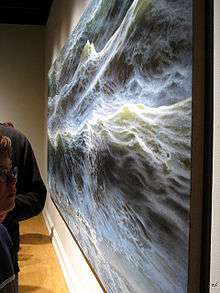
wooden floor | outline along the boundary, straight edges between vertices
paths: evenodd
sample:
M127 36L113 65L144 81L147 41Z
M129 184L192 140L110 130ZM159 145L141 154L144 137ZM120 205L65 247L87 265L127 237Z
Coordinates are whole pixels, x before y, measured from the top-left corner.
M60 292L64 293L68 292L64 279L63 275L60 269L55 253L42 216L41 215L26 221L21 222L20 229L21 238L20 236L21 243L19 255L19 264L20 268L19 279L19 293L48 293L55 292L60 293Z

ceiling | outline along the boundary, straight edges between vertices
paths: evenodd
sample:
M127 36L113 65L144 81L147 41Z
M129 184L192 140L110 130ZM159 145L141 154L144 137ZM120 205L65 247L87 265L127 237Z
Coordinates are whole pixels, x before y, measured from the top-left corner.
M0 0L0 23L9 24L20 24L41 25L45 25L47 21L51 5L53 0L16 0L18 1L12 0Z

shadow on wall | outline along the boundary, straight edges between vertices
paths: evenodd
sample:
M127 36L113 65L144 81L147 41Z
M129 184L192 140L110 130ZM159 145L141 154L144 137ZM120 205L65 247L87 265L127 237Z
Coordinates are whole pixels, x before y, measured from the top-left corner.
M47 25L47 59L48 57L47 64L47 72L51 64L58 54L63 46L67 37L68 37L73 29L77 24L89 1L90 0L76 0L74 1L65 1L65 5L62 1L54 1L51 8L50 14L53 17L49 17ZM53 27L53 30L49 29Z

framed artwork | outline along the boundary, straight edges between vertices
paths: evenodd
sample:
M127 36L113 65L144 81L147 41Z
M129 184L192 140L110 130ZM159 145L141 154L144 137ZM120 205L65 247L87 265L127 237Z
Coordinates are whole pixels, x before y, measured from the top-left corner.
M104 290L108 292L142 292L146 293L167 292L172 293L197 292L199 282L190 279L195 274L200 273L200 251L194 241L200 244L202 229L201 223L202 215L203 193L201 177L203 173L204 113L204 64L205 57L203 49L205 36L201 26L204 22L204 2L189 0L92 0L49 71L48 128L48 174L49 192L52 199Z

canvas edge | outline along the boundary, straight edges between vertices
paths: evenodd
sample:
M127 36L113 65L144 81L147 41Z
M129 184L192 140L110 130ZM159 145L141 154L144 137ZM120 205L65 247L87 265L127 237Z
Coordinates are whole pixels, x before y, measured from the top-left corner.
M188 293L204 293L209 292L210 253L211 209L212 185L212 151L213 143L212 139L213 127L213 80L212 73L213 59L212 36L213 0L208 1L202 0L193 0L193 78L192 87L193 91L192 100L192 177L191 185L192 183L190 210L189 258L188 275Z

